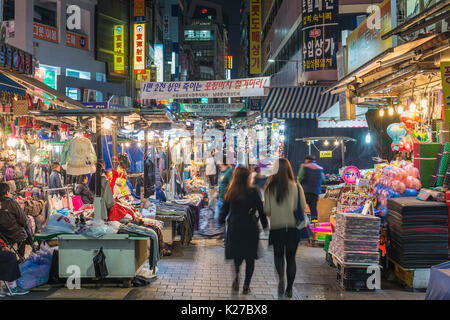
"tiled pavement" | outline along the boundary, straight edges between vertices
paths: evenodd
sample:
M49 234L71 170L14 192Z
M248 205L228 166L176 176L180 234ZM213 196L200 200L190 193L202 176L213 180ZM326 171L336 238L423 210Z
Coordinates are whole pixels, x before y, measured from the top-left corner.
M233 266L231 262L224 259L224 249L220 242L214 239L195 239L189 247L176 246L174 250L172 256L163 258L158 265L159 270L157 279L147 286L132 289L124 298L133 300L137 299L190 300L252 300L257 299L266 300L287 299L278 296L277 289L278 282L273 263L273 253L271 248L267 248L267 241L263 241L264 256L256 262L255 270L251 285L252 292L248 295L242 295L243 278L245 271L244 263L241 267L241 288L238 294L232 292L231 285L233 278ZM338 300L355 300L359 299L372 300L424 299L425 293L408 292L398 285L390 283L382 283L382 289L375 292L351 292L341 291L336 283L336 270L327 265L325 261L323 248L300 246L297 255L297 272L293 299L310 300ZM26 296L14 298L27 299L44 299L59 289L53 288L45 292L32 292ZM102 299L100 294L97 299Z

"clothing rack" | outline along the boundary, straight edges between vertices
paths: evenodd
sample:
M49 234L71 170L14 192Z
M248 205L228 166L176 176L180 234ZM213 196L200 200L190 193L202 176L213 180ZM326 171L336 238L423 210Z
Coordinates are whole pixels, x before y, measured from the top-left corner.
M57 191L66 191L67 195L67 207L70 207L68 192L68 191L72 191L73 194L73 186L65 186L67 187L57 188L44 188L42 189L44 193L44 198L47 204L47 209L45 221L44 220L43 226L47 225L50 215L51 215L50 208L49 194L52 192Z

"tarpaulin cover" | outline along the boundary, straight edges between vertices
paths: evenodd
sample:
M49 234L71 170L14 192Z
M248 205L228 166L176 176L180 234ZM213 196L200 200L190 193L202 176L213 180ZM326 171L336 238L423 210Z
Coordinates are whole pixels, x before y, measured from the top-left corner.
M137 143L130 143L130 147L124 147L125 151L130 159L131 165L129 171L134 173L143 172L143 164L144 148L143 146L139 147ZM102 136L103 153L103 157L105 164L106 169L112 169L112 159L113 155L112 150L112 140L111 136ZM122 152L122 144L118 142L118 152Z
M450 261L443 263L432 267L430 273L430 277L425 299L428 300L450 300Z

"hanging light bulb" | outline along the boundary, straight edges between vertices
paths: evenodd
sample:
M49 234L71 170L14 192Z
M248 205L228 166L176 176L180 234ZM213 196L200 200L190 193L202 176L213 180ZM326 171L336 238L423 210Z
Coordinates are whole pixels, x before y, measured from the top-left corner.
M328 146L329 144L328 140L325 140L324 143L325 146Z
M337 146L339 145L339 141L337 140L335 140L334 145Z
M402 114L404 111L404 110L403 106L399 105L397 108L397 112L398 114Z
M428 105L427 100L428 99L423 98L421 101L421 107L423 108L427 108L427 103Z
M388 113L391 117L394 113L394 110L391 106L388 110Z
M365 138L365 142L368 144L372 143L371 142L371 137L370 133L367 133L366 137Z
M139 146L137 147L141 147L142 145L140 141L137 145Z
M413 112L416 110L416 104L413 102L412 102L409 107L409 110Z
M384 116L384 110L382 107L379 111L379 116L382 117Z
M35 163L39 163L40 159L39 156L36 155L33 159L34 164Z
M131 146L130 145L130 143L128 142L124 145L127 147Z

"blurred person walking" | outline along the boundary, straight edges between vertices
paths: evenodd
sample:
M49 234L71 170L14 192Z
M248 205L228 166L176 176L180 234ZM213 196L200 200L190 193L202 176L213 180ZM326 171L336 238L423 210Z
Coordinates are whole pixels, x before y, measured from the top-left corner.
M258 253L259 233L258 222L260 219L263 228L267 228L268 224L267 218L264 212L261 199L257 190L250 186L250 170L244 167L238 167L234 171L230 185L225 195L223 205L220 212L219 223L223 225L227 217L228 226L225 243L225 259L234 259L235 273L235 278L232 285L232 290L239 291L239 273L242 262L246 260L246 267L245 278L243 288L243 294L248 294L250 291L250 284L255 265L255 260L258 259Z
M270 219L270 224L269 245L273 245L275 266L279 279L278 291L280 295L284 293L288 298L292 297L292 293L296 272L296 265L295 258L299 240L297 236L296 219L294 213L297 209L299 196L302 209L303 211L306 206L305 196L302 187L296 183L290 162L284 158L278 159L278 171L270 177L265 193L264 211ZM285 281L284 281L285 271L287 279L287 286L285 290Z

